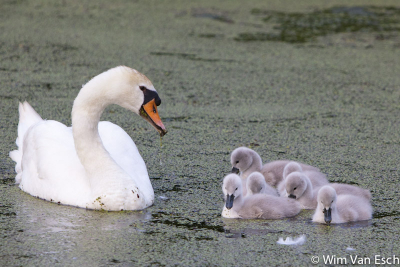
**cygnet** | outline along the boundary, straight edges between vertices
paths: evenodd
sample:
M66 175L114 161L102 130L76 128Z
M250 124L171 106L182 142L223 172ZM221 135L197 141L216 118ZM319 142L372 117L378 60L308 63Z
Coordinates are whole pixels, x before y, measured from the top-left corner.
M278 219L295 216L300 212L301 208L298 202L291 199L262 194L257 194L246 197L242 197L242 182L240 177L235 174L229 174L224 179L222 188L226 202L222 214L223 217L230 218L255 219Z
M313 216L313 221L319 223L334 224L350 222L357 221L367 220L371 219L372 215L372 208L370 202L366 198L347 194L338 195L335 189L329 185L327 185L320 188L317 199L318 205Z
M302 205L304 209L315 209L317 205L317 194L321 187L313 187L310 180L304 173L298 172L294 172L289 174L285 180L286 195L290 198L298 200ZM365 199L369 201L371 197L369 190L361 188L356 186L336 183L328 184L331 187L335 189L338 195L347 194L357 196Z
M246 196L248 196L256 194L266 194L275 196L279 196L277 190L271 186L266 183L265 180L264 176L259 172L253 172L253 173L249 175L246 182L247 194Z
M318 169L316 167L315 170L310 169L306 170L303 171L303 169L299 162L291 161L285 165L283 172L283 179L277 186L279 194L284 197L286 191L285 188L286 181L285 183L286 178L290 173L295 172L301 172L305 174L310 180L312 185L314 188L322 186L328 184L329 182L326 177L327 176Z
M231 154L232 173L240 173L240 177L244 180L253 172L257 171L263 174L267 183L272 186L276 186L283 178L283 172L285 165L291 161L287 160L279 160L266 163L263 167L261 158L257 152L249 148L245 147L239 147L234 150ZM315 167L305 164L299 163L304 171L309 170L314 170L319 171L319 169Z

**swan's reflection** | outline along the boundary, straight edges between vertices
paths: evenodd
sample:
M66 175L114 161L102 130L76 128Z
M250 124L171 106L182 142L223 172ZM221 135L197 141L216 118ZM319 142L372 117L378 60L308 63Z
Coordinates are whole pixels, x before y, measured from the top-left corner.
M129 231L143 231L141 225L151 219L151 213L144 211L133 211L111 212L88 210L76 207L60 205L35 198L21 191L15 193L20 197L18 201L19 204L14 206L15 213L17 214L16 219L20 221L25 227L24 232L41 234L39 233L58 232L88 232L92 235L95 233L104 234L100 231L109 231L125 229ZM88 231L90 229L95 231Z

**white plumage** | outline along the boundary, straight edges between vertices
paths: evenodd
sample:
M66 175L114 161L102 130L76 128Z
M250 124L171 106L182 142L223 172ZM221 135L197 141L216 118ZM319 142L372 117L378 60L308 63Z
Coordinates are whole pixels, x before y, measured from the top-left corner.
M104 121L99 123L100 116L107 105L114 103L124 107L138 114L144 100L144 94L138 86L144 86L149 90L156 92L150 81L142 74L130 68L121 66L105 72L95 77L83 87L74 102L72 114L72 127L68 127L59 122L51 120L43 120L27 102L19 104L20 121L18 127L17 150L11 151L10 156L16 163L16 181L22 190L32 195L46 200L63 204L92 209L117 210L133 210L146 208L154 203L154 192L148 175L146 166L135 144L127 133L120 127L110 122Z

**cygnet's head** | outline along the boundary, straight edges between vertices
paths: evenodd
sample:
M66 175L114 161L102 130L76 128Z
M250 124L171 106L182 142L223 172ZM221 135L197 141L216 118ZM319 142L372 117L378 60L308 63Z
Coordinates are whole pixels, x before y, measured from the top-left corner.
M233 206L234 199L240 197L242 193L242 182L240 177L236 174L229 174L224 178L222 188L226 202L225 207L230 210Z
M283 172L283 179L285 179L290 173L295 172L301 172L303 171L301 166L298 162L292 161L291 161L285 165Z
M261 191L267 187L264 176L259 172L254 172L248 176L247 179L246 184L247 192L247 196L260 193Z
M322 207L321 213L322 211L324 214L324 219L327 224L328 224L332 221L331 210L335 208L336 204L337 195L335 189L328 185L322 187L321 188L318 192L317 200L318 202L318 207Z
M232 173L236 173L243 172L249 168L253 163L253 156L256 152L246 147L240 147L236 149L231 153L231 157Z
M303 173L297 172L291 172L286 178L286 188L285 186L288 196L289 197L295 199L299 199L303 194L306 190L308 185L306 180L307 178Z

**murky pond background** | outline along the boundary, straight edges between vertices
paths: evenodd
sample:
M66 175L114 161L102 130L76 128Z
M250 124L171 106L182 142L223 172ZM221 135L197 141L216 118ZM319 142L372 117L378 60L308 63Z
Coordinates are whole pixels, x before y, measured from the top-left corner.
M0 154L0 266L13 266L198 265L310 265L312 256L334 255L350 259L348 255L371 258L379 254L385 257L400 256L399 165L400 153L400 4L396 1L352 1L350 7L347 1L219 1L42 1L5 0L0 3ZM84 83L101 72L117 65L125 65L138 69L152 80L162 100L159 112L169 132L164 138L161 148L157 132L137 116L116 106L108 108L102 118L119 124L133 137L147 165L156 196L154 206L138 212L97 212L49 203L27 195L14 184L14 164L8 156L9 151L15 149L18 119L17 101L27 100L45 119L54 119L69 125L73 100ZM222 178L230 171L229 154L237 146L249 146L258 151L264 160L293 159L317 166L333 181L354 184L372 190L374 217L371 221L329 227L311 223L312 211L303 211L295 218L275 221L222 219L220 215L223 204L221 189ZM290 247L275 244L279 237L296 236L304 234L308 237L305 245Z

